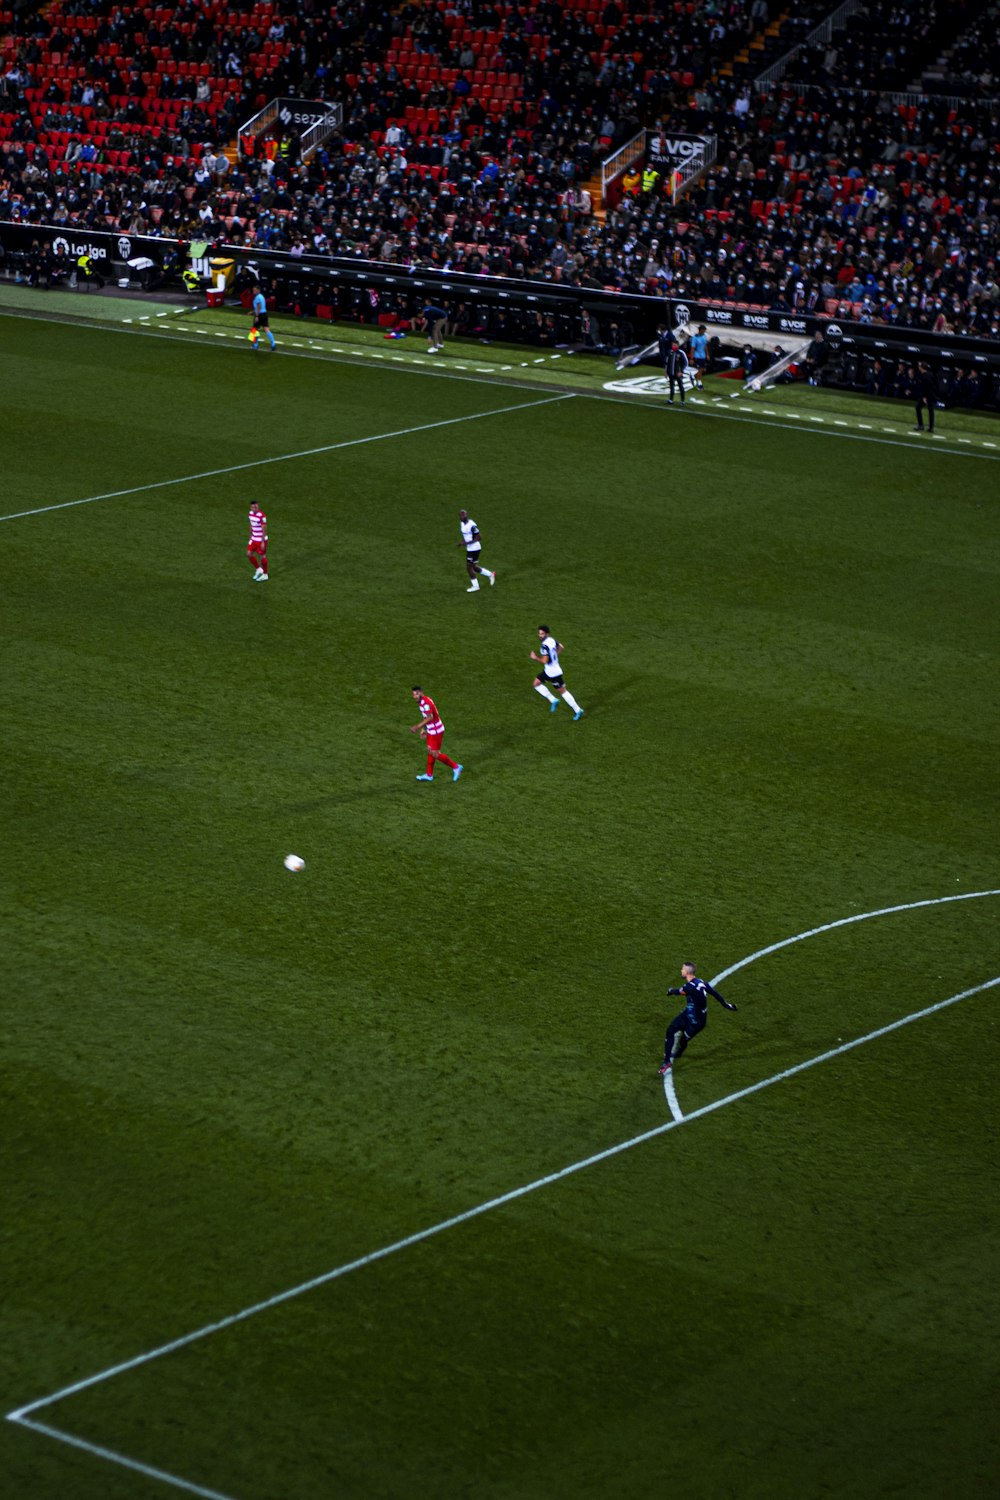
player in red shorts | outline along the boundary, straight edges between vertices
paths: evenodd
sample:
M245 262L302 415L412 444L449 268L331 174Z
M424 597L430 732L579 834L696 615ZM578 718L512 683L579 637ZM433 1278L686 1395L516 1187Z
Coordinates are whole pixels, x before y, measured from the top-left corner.
M419 733L425 740L427 748L427 768L425 773L417 776L416 780L423 782L431 782L434 778L434 766L437 761L452 769L453 781L458 781L464 766L453 761L441 751L444 727L433 700L424 694L422 688L415 686L412 690L412 697L417 700L422 719L420 723L409 727L411 733Z
M255 502L250 505L248 516L250 528L250 538L247 550L248 559L255 565L254 581L268 581L267 544L267 518L260 506Z

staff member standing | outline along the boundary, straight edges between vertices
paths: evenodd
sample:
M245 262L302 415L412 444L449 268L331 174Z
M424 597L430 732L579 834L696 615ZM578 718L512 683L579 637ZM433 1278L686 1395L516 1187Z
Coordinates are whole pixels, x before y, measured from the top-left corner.
M923 411L927 409L929 430L933 435L935 423L935 409L937 394L937 384L935 374L928 364L923 362L919 364L915 386L915 399L916 431L924 432Z
M685 404L684 374L688 367L688 358L675 339L671 339L665 363L665 370L669 383L668 404L673 404L675 388L679 389L681 405Z

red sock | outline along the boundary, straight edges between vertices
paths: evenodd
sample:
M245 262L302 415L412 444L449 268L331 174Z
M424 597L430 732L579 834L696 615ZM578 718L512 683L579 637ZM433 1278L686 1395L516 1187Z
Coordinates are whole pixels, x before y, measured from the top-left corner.
M452 769L456 769L458 764L445 755L439 752L438 758L441 763Z
M436 756L428 753L426 772L429 776L433 776Z
M267 574L268 570L266 553L259 555L259 564L263 572Z

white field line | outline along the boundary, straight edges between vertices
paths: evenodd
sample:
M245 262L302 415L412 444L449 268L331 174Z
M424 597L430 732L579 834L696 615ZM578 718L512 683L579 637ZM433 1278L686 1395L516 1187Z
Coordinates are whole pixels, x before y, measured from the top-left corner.
M0 516L0 522L24 518L64 509L206 479L260 467L328 453L348 448L416 434L448 426L510 413L573 398L574 393L566 392L505 407L431 422L408 428L343 441L306 450L253 460L191 475L169 479Z
M873 437L851 431L814 428L795 428L794 421L824 421L824 418L804 417L790 411L783 412L784 420L763 419L756 411L753 417L739 416L719 398L712 398L723 410L708 408L695 414L698 418L717 419L749 425L765 430L784 430L794 432L800 437L813 436L904 448L911 452L930 452L945 456L976 458L990 462L994 461L994 454L951 447L928 449L916 443L915 438L908 440L895 429L887 427L882 430L894 435L890 438ZM578 390L578 395L615 404L621 404L635 409L640 407L664 411L679 417L679 409L666 407L663 403L626 396L614 396ZM975 439L980 448L994 449L1000 446L984 439Z
M811 1058L687 1114L606 1149L353 1260L180 1337L103 1370L7 1413L7 1419L19 1423L32 1413L244 1321L249 1318L507 1204L686 1124L744 1099L768 1087L1000 984L1000 976L945 999ZM758 950L715 977L715 982L784 947L837 927L901 911L999 895L1000 890L991 889L884 908L824 924Z
M960 894L900 905L855 915L813 928L756 951L713 977L711 982L716 985L762 957L827 931L873 918L932 905L937 905L995 895L1000 895L1000 890ZM668 1108L675 1121L679 1121L684 1117L678 1101L672 1070L663 1076L664 1093Z
M201 1486L180 1477L132 1459L102 1446L94 1444L46 1424L27 1419L21 1419L19 1424L100 1458L138 1473L148 1478L159 1481L205 1500L231 1500L217 1490Z
M672 1117L678 1123L684 1118L677 1098L672 1069L663 1074L663 1084L666 1101Z
M28 1414L243 1320L468 1221L663 1134L743 1100L764 1089L999 985L1000 975L985 982L922 1009L702 1107L685 1116L679 1114L669 1122L380 1249L206 1327L7 1414L8 1420L53 1438L207 1500L230 1500L218 1491L204 1487L31 1419Z
M921 908L1000 895L1000 889L988 889L981 891L965 893L901 904L864 913L857 914L815 927L760 949L717 974L711 982L716 985L761 958L777 951L825 932L878 917Z
M491 385L501 388L523 390L527 388L524 381L507 382L493 378L487 381L473 374L452 373L463 366L451 365L446 368L434 366L430 369L420 369L405 360L405 356L390 355L389 359L405 361L397 367L404 372L425 376L432 373L434 378ZM184 343L176 336L180 332L206 332L187 328L182 324L175 324L169 333L164 325L146 330L135 323L126 328L116 323L88 323L70 324L63 322L59 326L80 326L92 331L127 334L133 337L142 336L173 342ZM817 431L809 429L815 435L867 442L883 446L899 446L916 452L922 447L913 440L906 441L896 428L884 427L883 431L893 435L893 439L866 437L847 431ZM807 419L794 412L786 410L783 421L769 420L764 423L759 422L756 408L754 417L739 417L734 412L713 410L705 402L706 410L698 415L745 423L750 422L779 430L797 431L791 423ZM324 351L311 354L304 352L289 357L328 363L330 354L340 356L357 367L364 368L368 353L363 346L350 350L330 345ZM663 410L663 403L624 396L618 397L579 389L565 393L627 406ZM993 459L993 453L971 452L952 447L928 449L924 449L945 456ZM27 319L34 316L6 307L0 307L0 317ZM980 448L995 450L999 444L983 439L975 439ZM727 406L722 398L713 395L712 400L715 406ZM512 371L518 367L504 364L500 370ZM233 338L240 343L244 335L236 333ZM292 347L291 341L282 343L283 350ZM528 368L531 362L523 361L519 367ZM320 346L310 340L310 347L318 350ZM742 394L737 391L732 399Z

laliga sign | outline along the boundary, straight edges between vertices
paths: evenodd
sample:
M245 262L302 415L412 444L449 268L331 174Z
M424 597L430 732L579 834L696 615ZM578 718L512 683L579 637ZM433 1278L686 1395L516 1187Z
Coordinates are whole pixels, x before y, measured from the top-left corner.
M70 240L61 235L55 237L53 241L53 249L57 252L61 250L69 256L76 257L86 254L90 255L93 259L107 259L107 252L103 247L91 244L85 241Z

